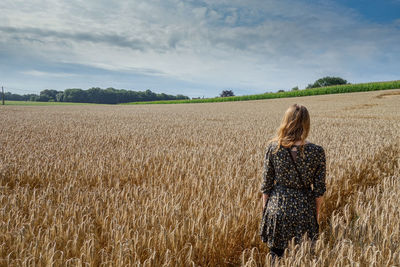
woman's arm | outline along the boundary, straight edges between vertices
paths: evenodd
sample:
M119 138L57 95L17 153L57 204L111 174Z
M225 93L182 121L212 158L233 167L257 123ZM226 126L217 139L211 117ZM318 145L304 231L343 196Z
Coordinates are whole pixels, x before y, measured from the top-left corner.
M316 210L317 220L319 223L320 211L320 207L324 200L323 196L326 190L325 178L326 174L326 161L325 152L324 150L321 146L320 149L317 160L319 161L319 163L315 174L314 181L314 196L316 200Z
M268 198L268 197L272 190L274 185L274 180L275 172L272 159L272 154L271 156L272 149L271 144L269 144L266 150L265 156L264 159L264 167L262 177L262 181L260 190L262 194L262 204L263 210Z

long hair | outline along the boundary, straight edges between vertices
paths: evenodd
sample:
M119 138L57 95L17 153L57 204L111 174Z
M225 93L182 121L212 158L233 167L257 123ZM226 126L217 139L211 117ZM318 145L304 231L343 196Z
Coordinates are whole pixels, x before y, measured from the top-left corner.
M276 153L281 146L286 147L291 147L296 141L300 140L301 142L300 146L301 156L304 157L304 148L305 140L309 134L310 126L310 119L308 111L305 106L297 104L292 104L286 111L282 120L281 125L277 129L276 136L267 142L270 143L276 141L278 144L276 150L273 152Z

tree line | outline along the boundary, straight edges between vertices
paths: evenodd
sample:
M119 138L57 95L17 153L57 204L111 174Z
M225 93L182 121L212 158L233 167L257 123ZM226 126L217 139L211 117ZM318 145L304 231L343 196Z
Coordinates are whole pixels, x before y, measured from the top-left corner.
M173 100L190 99L189 97L181 94L175 95L168 95L164 93L157 94L148 89L145 91L133 91L129 90L112 88L102 89L98 87L95 87L85 90L77 88L67 89L63 91L59 91L51 89L42 90L39 95L35 94L29 94L21 95L8 92L5 93L5 100L35 101L46 102L67 102L88 103L109 104L113 104L133 102L156 101L161 100ZM327 76L317 80L313 83L309 84L305 89L310 89L328 86L349 84L344 78ZM224 90L220 93L220 97L224 97L235 96L232 90ZM296 86L291 89L291 91L301 90ZM285 90L280 89L277 93L285 92Z
M68 102L87 103L108 104L112 104L147 101L166 100L191 99L189 97L181 94L176 95L176 96L163 93L155 93L150 90L142 91L135 91L111 88L103 89L98 87L95 87L85 90L77 88L67 89L60 91L49 89L42 90L39 95L35 94L29 94L21 95L8 92L5 93L5 100L35 101L44 102Z

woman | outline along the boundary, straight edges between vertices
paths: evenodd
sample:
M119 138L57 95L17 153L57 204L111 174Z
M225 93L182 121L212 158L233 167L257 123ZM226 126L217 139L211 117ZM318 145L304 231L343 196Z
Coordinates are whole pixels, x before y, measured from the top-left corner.
M319 228L318 220L320 208L326 188L325 184L326 164L324 148L306 140L310 127L310 116L305 106L294 104L288 108L278 129L277 136L268 142L264 162L263 180L261 187L263 207L263 214L260 229L260 235L263 242L267 243L273 257L281 257L290 240L294 238L296 243L300 242L305 233L314 241L318 236Z

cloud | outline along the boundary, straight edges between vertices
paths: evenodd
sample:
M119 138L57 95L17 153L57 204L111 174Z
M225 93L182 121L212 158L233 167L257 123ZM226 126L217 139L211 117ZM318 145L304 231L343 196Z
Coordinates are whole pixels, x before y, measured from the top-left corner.
M62 32L51 30L35 28L28 27L24 28L8 27L0 27L0 32L10 34L15 38L19 38L27 40L39 40L43 43L45 38L57 38L63 40L68 40L78 42L82 42L102 43L107 44L112 46L116 46L129 48L135 50L144 50L148 47L150 47L150 43L143 40L133 38L129 38L115 34L109 34L105 33L99 34L95 34L88 32Z
M33 76L46 77L70 77L77 76L77 74L68 73L52 72L47 72L35 70L31 70L27 71L23 71L20 73Z
M44 66L31 66L36 59L50 66L61 64L74 64L78 66L88 66L100 73L108 70L113 80L124 78L126 73L154 78L161 89L167 77L170 85L174 80L177 86L176 92L180 93L188 87L195 88L225 88L234 87L250 93L291 88L296 85L303 86L324 75L339 75L352 82L360 82L372 76L393 77L399 74L394 67L400 59L400 30L397 22L383 25L364 21L355 9L349 9L329 0L310 1L268 0L252 0L248 1L230 0L196 0L98 1L92 0L82 1L32 0L28 2L20 0L3 0L0 5L4 15L0 19L0 31L2 35L0 42L0 58L3 51L17 68L26 74L33 70L45 74L41 78L50 77L52 72ZM18 56L19 50L24 52L26 60ZM54 73L69 73L62 70Z

